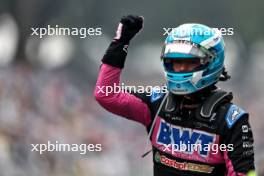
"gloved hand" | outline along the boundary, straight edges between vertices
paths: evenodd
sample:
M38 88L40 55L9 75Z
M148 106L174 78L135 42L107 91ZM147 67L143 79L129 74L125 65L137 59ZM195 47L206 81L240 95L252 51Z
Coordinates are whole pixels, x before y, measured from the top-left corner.
M126 58L128 45L131 39L142 29L143 25L143 16L129 15L122 18L121 19L116 32L116 35L107 50L104 56L103 57L102 62L109 65L120 68L124 68L125 58Z
M124 16L121 20L118 26L118 28L116 32L116 35L114 39L115 41L122 42L125 44L128 44L133 37L142 29L143 25L143 17L141 16L131 15L127 15L129 16Z

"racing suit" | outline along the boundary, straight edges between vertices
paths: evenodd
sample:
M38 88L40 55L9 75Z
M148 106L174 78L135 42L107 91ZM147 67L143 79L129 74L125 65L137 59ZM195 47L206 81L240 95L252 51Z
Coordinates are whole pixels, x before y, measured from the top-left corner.
M102 60L103 64L101 66L94 93L96 99L102 107L111 112L144 125L149 134L153 149L154 176L176 176L180 175L189 176L220 176L224 175L233 176L244 176L250 171L255 169L254 164L253 135L248 119L249 115L241 108L231 102L232 98L232 93L227 92L217 89L214 85L187 96L180 96L169 93L166 94L158 91L153 91L151 95L135 92L131 93L123 92L106 92L106 87L112 87L115 85L119 85L121 72L124 65L125 59L127 52L127 42L118 42L114 40L110 45Z

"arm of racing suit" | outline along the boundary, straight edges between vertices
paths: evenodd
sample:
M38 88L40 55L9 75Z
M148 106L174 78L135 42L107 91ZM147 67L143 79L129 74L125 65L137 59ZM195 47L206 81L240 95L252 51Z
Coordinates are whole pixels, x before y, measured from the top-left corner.
M226 174L229 176L240 176L255 175L254 173L255 169L254 164L254 156L253 135L248 119L249 115L239 107L235 105L231 105L228 112L226 117L227 129L225 136L225 143L228 147L228 145L233 145L233 149L229 151L224 151L224 157L228 173Z
M113 113L141 123L146 126L150 123L150 112L147 104L140 99L135 96L131 94L120 91L120 87L118 88L120 80L121 71L124 66L125 60L127 53L127 49L129 42L134 36L142 27L143 22L143 18L138 16L128 15L130 16L123 17L120 22L114 39L107 50L102 60L103 64L101 66L99 74L94 92L94 95L99 104L107 110ZM117 92L113 91L116 86ZM112 91L108 91L111 89Z
M118 68L105 64L104 63L101 67L99 75L97 80L96 87L94 93L96 99L100 104L103 107L107 110L113 113L141 123L142 124L146 126L150 123L150 114L149 109L146 103L145 104L142 100L131 94L123 92L108 92L106 91L106 87L114 87L114 85L119 85L121 70L122 69Z

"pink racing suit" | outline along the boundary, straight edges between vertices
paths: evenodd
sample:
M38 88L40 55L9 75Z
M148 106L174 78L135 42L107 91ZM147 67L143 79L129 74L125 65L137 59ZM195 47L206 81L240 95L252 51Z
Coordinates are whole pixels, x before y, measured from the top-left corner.
M153 148L154 176L172 176L181 175L190 176L220 176L224 175L233 176L245 176L250 170L254 170L254 162L253 139L251 128L248 122L248 114L244 110L228 101L226 101L214 108L209 120L197 116L197 108L202 107L204 102L208 101L215 90L200 94L196 104L195 108L188 106L189 101L182 96L169 95L165 103L161 105L162 100L165 98L164 93L153 92L152 96L148 96L144 93L106 92L106 87L110 86L119 85L122 68L113 67L107 64L102 64L100 70L95 89L94 95L99 104L107 110L115 114L140 123L145 126L148 133L151 133L150 138ZM159 106L162 106L161 111L158 112L156 120L154 120ZM184 151L178 146L186 146ZM193 149L192 146L201 146ZM153 131L150 130L153 124Z

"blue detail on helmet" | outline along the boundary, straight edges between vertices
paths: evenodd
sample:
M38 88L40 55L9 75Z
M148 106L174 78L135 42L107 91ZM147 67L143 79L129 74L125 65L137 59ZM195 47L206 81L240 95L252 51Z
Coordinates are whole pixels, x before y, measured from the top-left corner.
M201 24L183 24L178 27L173 29L167 37L165 41L164 46L161 56L164 62L164 58L174 60L188 58L198 59L202 59L206 60L207 64L199 70L194 70L190 72L186 73L182 72L171 72L165 69L165 75L167 82L167 86L169 91L175 94L188 94L192 93L209 86L217 82L222 73L224 66L224 41L221 35L220 31ZM165 64L162 65L165 67Z
M166 58L192 58L195 57L189 54L177 53L168 53L166 56Z
M230 128L234 125L236 121L242 117L242 116L246 114L246 112L242 109L239 107L235 105L231 105L227 113L225 118L227 123L228 128Z

